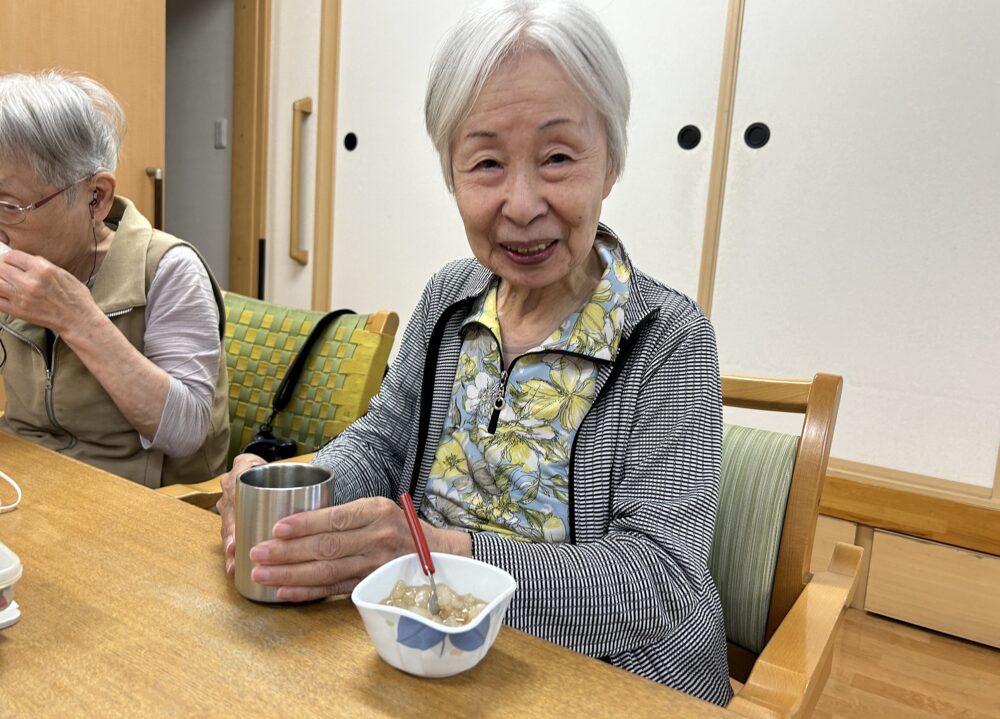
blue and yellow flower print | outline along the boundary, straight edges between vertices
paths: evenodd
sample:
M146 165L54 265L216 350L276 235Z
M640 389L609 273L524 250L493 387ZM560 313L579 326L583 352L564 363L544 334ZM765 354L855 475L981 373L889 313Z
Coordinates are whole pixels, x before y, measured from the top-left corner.
M569 540L569 461L573 438L595 398L598 363L614 361L620 342L631 275L617 245L598 242L595 246L606 269L590 300L537 347L512 361L509 374L503 370L499 339L501 335L496 305L498 285L494 282L479 300L463 325L464 338L453 390L452 403L429 476L423 513L436 526L492 532L517 540L556 543Z

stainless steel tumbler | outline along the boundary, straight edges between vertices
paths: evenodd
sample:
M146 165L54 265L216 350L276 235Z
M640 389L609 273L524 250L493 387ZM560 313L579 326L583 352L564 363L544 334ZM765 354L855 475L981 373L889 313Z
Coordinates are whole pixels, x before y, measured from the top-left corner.
M277 521L291 514L330 506L333 495L333 478L329 470L316 465L300 463L275 463L254 467L241 473L237 479L236 496L236 557L235 582L237 590L246 598L260 602L278 603L285 601L277 597L277 587L259 585L250 578L255 564L249 557L249 550L258 543L272 538L272 530Z

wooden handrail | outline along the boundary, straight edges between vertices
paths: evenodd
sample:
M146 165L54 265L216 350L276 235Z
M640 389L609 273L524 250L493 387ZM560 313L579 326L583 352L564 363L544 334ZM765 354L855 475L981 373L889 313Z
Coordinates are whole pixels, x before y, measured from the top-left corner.
M301 170L301 140L302 126L306 117L312 113L312 99L306 96L293 102L292 141L291 158L292 162L291 179L290 227L289 242L289 256L296 262L302 265L308 264L309 254L307 250L301 248L300 226L299 219L301 208L300 178Z

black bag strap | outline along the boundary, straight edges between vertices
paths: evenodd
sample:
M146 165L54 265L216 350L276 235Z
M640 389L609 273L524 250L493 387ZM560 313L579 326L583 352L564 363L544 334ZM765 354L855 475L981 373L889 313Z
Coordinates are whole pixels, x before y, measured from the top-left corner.
M260 429L265 432L271 432L274 417L284 409L292 398L300 376L305 367L312 349L328 327L340 317L346 314L356 314L350 309L339 309L327 313L318 320L306 338L282 379L272 401L272 410Z

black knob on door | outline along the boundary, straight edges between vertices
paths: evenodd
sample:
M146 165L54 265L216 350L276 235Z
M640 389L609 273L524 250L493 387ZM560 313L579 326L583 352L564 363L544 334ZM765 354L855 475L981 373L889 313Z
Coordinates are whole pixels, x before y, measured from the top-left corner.
M748 126L744 134L744 139L749 148L758 149L766 145L770 137L770 132L769 128L766 124L757 122Z
M677 141L680 147L685 150L689 150L693 149L700 143L701 135L699 128L693 125L686 125L678 132Z

